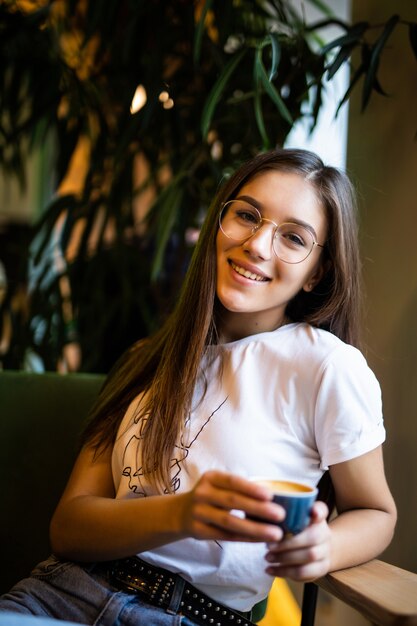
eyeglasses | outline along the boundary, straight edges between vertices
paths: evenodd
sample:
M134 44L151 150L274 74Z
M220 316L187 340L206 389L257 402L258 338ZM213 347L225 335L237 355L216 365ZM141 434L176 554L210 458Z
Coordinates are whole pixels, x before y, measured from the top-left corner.
M242 243L251 237L267 222L274 225L272 244L275 255L284 262L293 264L302 263L310 254L315 246L324 247L315 240L311 231L306 227L297 223L285 222L279 225L271 220L262 217L258 209L246 201L242 200L232 200L225 202L219 216L219 226L224 235L230 239Z

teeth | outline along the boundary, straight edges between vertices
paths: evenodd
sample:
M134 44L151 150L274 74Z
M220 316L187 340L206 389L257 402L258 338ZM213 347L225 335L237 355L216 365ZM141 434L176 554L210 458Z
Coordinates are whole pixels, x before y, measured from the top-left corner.
M230 263L232 267L236 272L245 277L256 281L262 282L267 281L267 278L251 272L231 262L232 263Z

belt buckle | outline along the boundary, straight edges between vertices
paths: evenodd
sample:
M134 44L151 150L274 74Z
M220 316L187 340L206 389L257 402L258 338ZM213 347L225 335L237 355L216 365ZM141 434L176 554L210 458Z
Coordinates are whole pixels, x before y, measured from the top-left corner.
M111 569L109 578L111 582L120 586L120 587L128 592L138 593L146 595L150 595L152 591L151 591L149 583L145 580L141 579L141 577L119 569L116 567Z
M254 626L248 617L237 612L213 600L187 582L180 575L151 566L147 567L144 562L138 562L133 559L128 559L124 562L114 563L108 572L110 581L121 590L139 595L147 602L165 609L168 614L181 614L186 615L200 624L213 624L213 626L225 626L226 622L238 626Z

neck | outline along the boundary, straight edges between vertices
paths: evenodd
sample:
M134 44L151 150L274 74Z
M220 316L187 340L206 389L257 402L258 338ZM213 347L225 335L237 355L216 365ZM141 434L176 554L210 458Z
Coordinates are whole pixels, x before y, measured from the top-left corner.
M265 332L271 332L289 323L291 320L284 314L278 317L258 316L252 313L237 313L226 310L223 306L219 304L217 316L217 325L219 333L219 343L227 343L241 339L245 337L254 335Z

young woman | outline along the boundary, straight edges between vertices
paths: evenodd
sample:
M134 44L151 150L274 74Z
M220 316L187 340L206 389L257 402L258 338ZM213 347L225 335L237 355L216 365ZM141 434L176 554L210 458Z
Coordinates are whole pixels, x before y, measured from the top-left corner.
M248 624L252 607L266 596L275 575L304 582L375 557L390 543L396 519L395 506L384 475L381 445L385 439L379 386L357 346L359 322L360 271L353 194L347 176L304 150L273 150L247 162L226 182L208 213L176 310L158 334L134 346L109 376L85 432L83 446L51 524L52 557L1 599L0 609L40 614L92 624ZM313 506L310 526L298 535L284 538L277 522L285 518L283 508L271 502L269 492L249 479L261 475L316 485L328 468L333 482L338 516L328 523L328 509L322 501ZM259 523L244 515L267 518L271 523Z

